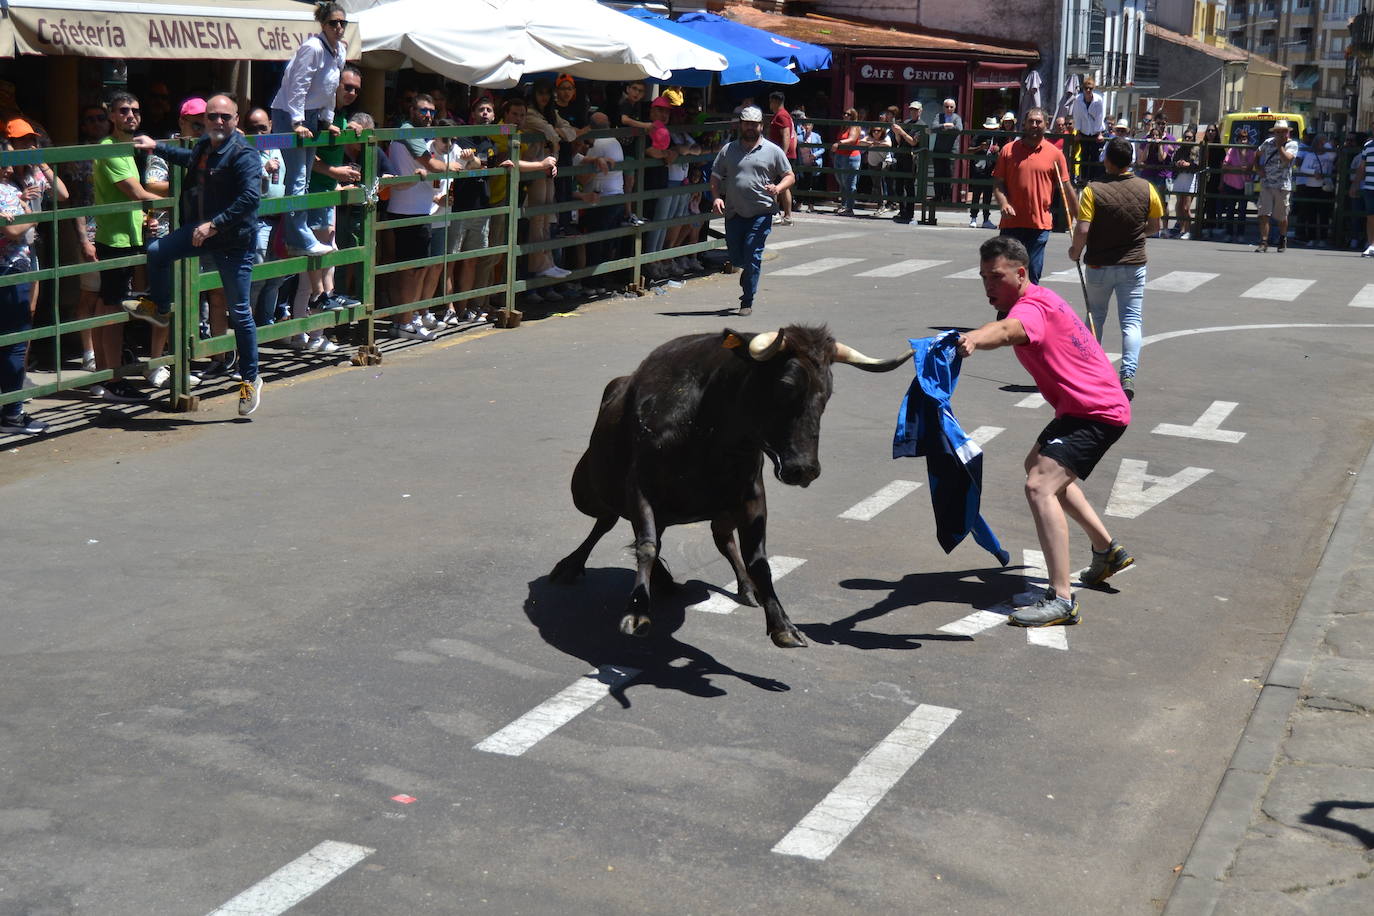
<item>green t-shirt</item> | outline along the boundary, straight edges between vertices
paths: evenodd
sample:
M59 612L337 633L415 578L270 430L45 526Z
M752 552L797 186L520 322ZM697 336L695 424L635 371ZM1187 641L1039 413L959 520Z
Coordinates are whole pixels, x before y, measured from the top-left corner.
M92 175L94 201L96 205L128 202L129 198L115 185L129 178L139 181L139 176L134 157L129 155L97 160L94 165ZM137 209L126 212L105 214L96 217L97 224L95 241L115 248L133 248L142 246L143 213ZM105 137L100 144L113 144L112 137Z
M329 146L315 148L315 154L322 163L329 166L337 166L343 164L345 152L342 143L337 143ZM312 193L337 190L338 181L312 169L310 174L307 192ZM334 124L341 129L345 128L347 124L347 117L341 113L335 115Z

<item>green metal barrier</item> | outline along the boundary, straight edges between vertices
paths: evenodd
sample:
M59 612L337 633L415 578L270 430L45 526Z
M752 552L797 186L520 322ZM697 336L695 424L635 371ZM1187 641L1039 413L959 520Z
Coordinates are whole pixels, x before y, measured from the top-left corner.
M519 162L522 143L537 139L506 124L482 126L373 130L303 141L291 134L248 136L246 141L259 150L357 144L362 176L359 186L261 202L259 215L270 216L304 208L355 207L362 211L358 244L318 257L286 257L254 266L253 281L296 275L308 269L356 267L358 306L285 320L258 327L259 344L332 327L356 325L362 340L354 364L378 363L377 321L398 314L496 296L505 327L518 323L517 297L525 291L629 270L628 292L644 294L644 265L717 249L723 243L711 234L687 244L645 253L643 238L653 230L696 224L705 228L713 216L704 201L699 213L659 221L643 218L660 198L710 192L706 182L644 191L644 171L660 162L645 155L645 131L627 128L588 133L585 138L612 137L633 143L619 169L635 177L633 192L598 200L595 206L630 206L643 220L603 231L521 242L521 221L593 207L579 200L525 207L518 189L541 176L527 173L508 183L504 201L483 209L382 220L378 205L382 190L435 180L434 175L384 176L379 173L378 149L396 139L446 137L462 146L465 138L486 137L509 149L510 159ZM64 366L63 337L79 331L126 324L130 319L120 308L87 318L64 320L60 280L110 268L145 264L143 254L103 262L62 264L58 226L77 217L93 218L112 213L166 209L176 229L181 169L172 167L172 194L164 199L78 207L61 207L50 193L46 208L11 221L47 226L54 241L46 264L33 271L0 276L0 287L29 283L41 284L43 296L34 328L0 335L0 346L23 343L54 370L53 380L0 395L0 405L80 388L165 365L171 370L170 409L196 409L199 400L190 392L191 361L234 349L233 331L202 339L199 332L200 296L222 286L217 272L200 273L193 258L177 263L170 353L95 372L75 371ZM378 263L378 233L409 225L442 222L445 236L458 221L482 218L504 221L504 241L482 249L451 253L446 237L442 255L401 251L389 264ZM576 246L611 239L624 239L630 250L621 258L576 267L567 278L518 278L517 259L544 252L568 252ZM133 155L132 143L0 152L0 166L45 163L53 166ZM442 266L439 294L413 302L394 302L379 293L390 275L427 266ZM460 292L449 287L450 265L471 259L494 263L504 258L504 277ZM455 171L452 181L510 176L508 168ZM675 125L674 130L699 136L720 133L729 124ZM559 174L579 178L596 172L595 165L560 168ZM710 163L714 149L681 157L684 164Z

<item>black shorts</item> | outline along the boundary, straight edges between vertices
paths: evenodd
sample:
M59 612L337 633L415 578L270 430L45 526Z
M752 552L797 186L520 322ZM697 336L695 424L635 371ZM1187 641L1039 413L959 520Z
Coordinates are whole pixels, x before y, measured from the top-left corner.
M393 256L393 263L408 261L427 257L429 253L432 231L430 223L400 227L392 230L394 243Z
M1117 426L1094 420L1071 416L1063 416L1052 420L1039 435L1037 442L1041 454L1054 460L1070 471L1080 480L1086 480L1106 452L1125 432L1126 426Z
M106 306L119 309L121 302L130 297L134 267L126 266L100 271L100 299ZM114 247L96 241L95 246L98 260L108 260L138 255L145 250L141 247Z

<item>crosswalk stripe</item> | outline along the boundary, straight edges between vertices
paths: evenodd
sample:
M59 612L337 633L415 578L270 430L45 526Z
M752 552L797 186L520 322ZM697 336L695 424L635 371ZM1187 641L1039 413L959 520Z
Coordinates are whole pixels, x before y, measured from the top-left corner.
M949 263L945 260L927 260L911 259L898 262L856 274L857 277L894 278L901 277L915 272Z
M1349 303L1350 307L1370 308L1374 308L1374 284L1368 284L1361 289Z
M1275 277L1269 277L1249 289L1241 294L1241 298L1252 298L1282 301L1293 301L1310 287L1316 281L1310 279Z
M782 250L814 244L863 236L866 233L852 232L846 232L803 238L795 238L778 241L771 241L766 242L766 248L773 251Z
M1043 396L1037 392L1026 397L1014 405L1016 407L1030 409L1037 409L1048 403Z
M1041 282L1078 282L1078 275L1076 269L1065 269L1046 274L1042 276Z
M865 258L821 258L814 261L808 262L768 273L770 277L802 277L809 276L861 262Z
M960 710L921 704L892 732L868 751L837 786L773 847L773 852L816 860L825 860L859 824L960 715Z
M510 756L518 756L615 690L626 685L640 673L640 669L614 665L603 665L477 744L475 750Z
M992 426L979 426L968 434L968 438L975 442L981 447L986 447L987 443L1006 430L1003 428Z
M721 614L729 614L742 606L733 598L723 592L734 588L738 585L733 579L720 586L721 592L714 593L707 600L688 606L687 610ZM774 583L806 562L804 559L782 556L771 556L769 560L769 567Z
M1196 289L1205 283L1218 277L1217 273L1181 271L1173 271L1148 281L1145 286L1146 290L1188 293Z
M868 521L921 487L921 482L898 480L888 484L871 496L861 501L839 515L841 519Z
M946 279L980 279L980 268L974 267L952 274L946 276Z
M325 841L211 912L208 916L276 916L287 911L375 852L372 848L334 841Z

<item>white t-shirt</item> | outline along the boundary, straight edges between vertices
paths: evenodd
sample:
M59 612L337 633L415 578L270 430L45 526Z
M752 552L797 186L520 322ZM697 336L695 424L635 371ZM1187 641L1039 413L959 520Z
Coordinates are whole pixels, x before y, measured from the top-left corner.
M595 174L588 189L602 195L619 195L624 193L624 180L622 171L613 167L608 172ZM624 151L618 139L605 137L593 141L586 155L589 158L607 158L614 164L624 163Z
M392 187L388 207L388 212L399 215L417 216L431 214L436 208L433 199L435 191L431 181L422 180L408 185L399 185ZM409 148L407 141L392 140L388 149L388 157L397 170L398 175L414 175L417 169L422 167Z
M437 215L444 215L451 212L450 199L449 195L452 179L446 178L433 181L429 183L432 197L440 197L443 202L436 202L433 212ZM441 154L437 151L435 143L431 141L430 148L431 155L447 164L458 161L459 148L456 141L451 143L447 152ZM448 224L443 221L437 221L431 226L437 230L444 228Z

